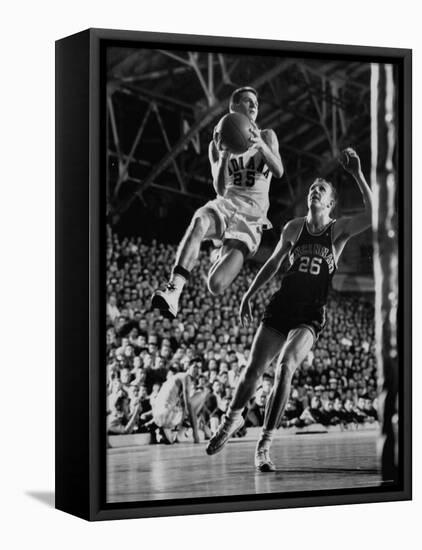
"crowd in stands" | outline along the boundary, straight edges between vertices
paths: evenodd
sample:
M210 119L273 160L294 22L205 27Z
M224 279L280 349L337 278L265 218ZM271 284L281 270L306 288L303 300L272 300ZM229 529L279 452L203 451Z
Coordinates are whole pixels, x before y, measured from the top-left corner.
M177 373L185 371L193 359L201 367L196 391L206 391L207 395L200 422L206 435L214 432L229 403L238 379L247 362L254 334L266 304L280 282L278 275L260 292L254 304L255 326L239 326L238 313L241 299L259 268L259 264L249 261L227 291L219 297L210 296L206 286L207 273L210 266L210 250L202 250L196 267L181 297L179 313L175 320L164 319L158 310L150 310L151 294L168 280L177 247L152 240L148 244L140 238L121 238L110 230L107 240L107 332L107 422L108 434L152 432L151 406L163 382ZM328 306L327 325L314 347L293 377L291 395L282 420L282 426L299 428L318 423L325 426L336 425L348 429L377 421L377 381L374 345L373 295L336 293L332 291ZM266 401L272 386L275 364L264 374L254 397L249 404L246 420L246 427L262 425Z

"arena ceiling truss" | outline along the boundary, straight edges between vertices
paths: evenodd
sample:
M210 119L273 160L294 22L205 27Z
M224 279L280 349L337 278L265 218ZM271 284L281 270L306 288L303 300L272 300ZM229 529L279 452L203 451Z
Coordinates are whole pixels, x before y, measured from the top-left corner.
M241 55L200 52L110 48L107 59L107 149L108 159L107 192L110 220L117 220L135 200L148 201L148 193L155 192L169 199L175 194L183 195L198 206L214 195L208 160L208 146L215 124L227 110L230 94L236 87L247 85L257 87L260 97L259 127L273 128L278 136L285 172L282 185L273 186L271 201L275 204L281 218L292 213L303 198L304 190L316 175L339 179L337 155L344 146L355 146L361 153L369 139L370 128L369 117L370 67L367 63Z

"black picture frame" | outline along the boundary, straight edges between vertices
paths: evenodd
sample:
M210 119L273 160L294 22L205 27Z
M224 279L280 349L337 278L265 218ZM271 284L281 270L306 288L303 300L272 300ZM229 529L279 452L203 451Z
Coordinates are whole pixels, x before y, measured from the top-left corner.
M245 39L98 29L89 29L56 42L56 508L88 520L102 520L330 505L407 500L412 498L411 428L411 159L412 153L411 108L411 50L387 48ZM182 46L204 48L219 48L301 55L311 57L368 61L397 64L399 71L400 101L400 159L399 174L400 236L399 240L400 270L399 342L402 398L400 404L401 439L400 444L400 483L395 487L313 492L284 495L262 495L114 504L105 503L105 420L102 411L104 392L102 364L105 310L104 290L105 246L104 170L104 144L105 122L102 116L105 100L101 93L104 76L102 72L105 48L110 44L117 45L152 47Z

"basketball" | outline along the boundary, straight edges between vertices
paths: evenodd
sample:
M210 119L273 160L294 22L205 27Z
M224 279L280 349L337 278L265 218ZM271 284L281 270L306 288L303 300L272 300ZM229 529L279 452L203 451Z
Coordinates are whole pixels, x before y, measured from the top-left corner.
M251 124L249 119L244 115L240 113L229 113L222 118L217 125L216 132L223 146L227 148L232 154L241 154L247 151L251 144L249 140Z

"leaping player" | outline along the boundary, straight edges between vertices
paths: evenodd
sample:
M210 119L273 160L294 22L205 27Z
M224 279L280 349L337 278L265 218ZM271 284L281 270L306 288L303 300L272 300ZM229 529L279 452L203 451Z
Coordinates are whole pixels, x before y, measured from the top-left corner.
M276 469L269 455L270 446L275 432L279 426L290 394L291 380L296 369L304 360L325 324L325 311L329 287L340 256L348 240L371 226L372 208L372 195L361 169L360 159L354 150L350 148L342 152L341 161L343 166L354 178L362 194L364 211L354 216L332 219L331 213L336 201L335 191L332 184L320 178L316 179L310 187L307 200L308 212L306 218L296 218L287 223L282 231L280 239L272 255L260 270L242 300L240 308L240 319L242 324L252 321L251 299L278 271L284 259L288 257L290 265L282 280L280 289L273 295L266 309L254 339L248 364L241 377L230 405L217 431L207 446L207 453L211 455L220 451L233 433L243 424L242 411L254 393L258 379L277 355L278 359L274 384L267 402L263 426L255 451L255 466L258 471L269 472Z
M196 211L177 251L175 262L166 290L158 290L153 294L152 305L171 317L177 317L179 297L188 279L198 257L201 244L204 240L217 240L223 243L219 256L209 271L208 282L209 291L214 295L220 294L231 284L242 268L245 258L255 253L259 246L263 229L272 227L266 215L269 207L269 188L272 175L279 178L283 175L283 165L280 157L278 141L274 130L259 130L255 123L258 113L258 95L256 90L250 87L236 89L231 96L229 108L231 112L237 112L246 115L252 123L250 140L251 146L243 155L234 155L225 149L218 134L214 132L214 138L209 145L209 159L217 198L207 203Z

